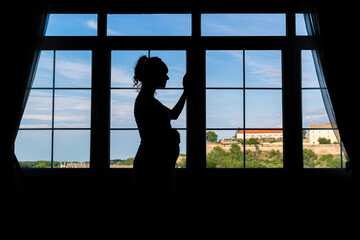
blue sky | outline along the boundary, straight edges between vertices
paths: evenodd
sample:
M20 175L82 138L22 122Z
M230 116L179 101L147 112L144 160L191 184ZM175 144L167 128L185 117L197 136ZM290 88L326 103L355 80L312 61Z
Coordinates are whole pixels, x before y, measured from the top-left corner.
M53 120L55 128L82 128L82 130L54 130L54 161L88 161L90 145L90 120L91 90L87 89L91 87L91 51L56 51L55 66L53 66L54 51L42 51L33 86L35 88L51 88L53 84L53 72L55 68L55 87L60 88L54 91L54 119L52 117L52 89L36 89L32 90L21 124L21 128L51 128ZM281 90L261 90L255 88L281 88L281 51L254 51L230 50L226 51L206 51L206 87L243 87L244 81L243 66L245 54L245 86L252 88L245 91L246 111L245 127L252 128L282 127ZM271 14L257 15L253 14L225 15L207 14L202 17L203 36L222 35L226 36L239 35L261 36L276 35L281 36L285 34L285 14ZM151 15L109 15L107 32L109 36L134 35L168 35L173 36L182 35L189 36L191 32L191 16L186 14L175 15L155 14ZM207 128L233 128L244 127L243 116L243 90L209 90L207 92ZM97 14L65 15L50 15L46 36L97 36ZM20 130L16 143L16 153L20 161L31 160L50 160L51 152L51 130ZM112 89L111 94L111 128L137 128L133 116L133 103L137 94L136 90ZM111 61L111 87L132 87L133 68L140 55L147 55L148 51L112 51ZM111 158L125 159L135 155L140 140L136 130L121 131L111 130ZM182 78L186 71L186 51L151 51L150 55L162 58L169 68L169 78L168 87L182 87ZM319 90L304 90L303 107L304 114L303 119L305 128L311 123L324 123L328 121ZM316 75L312 61L311 51L303 51L302 62L302 75L303 87L318 87ZM181 90L159 90L156 97L170 108L175 105L182 92ZM172 123L173 127L186 128L186 111L183 111L178 120ZM297 16L297 31L299 35L305 34L302 18ZM235 130L217 131L220 138L233 137ZM186 131L182 131L181 153L186 153ZM69 90L65 88L82 88L84 89Z
M285 21L286 23L285 14L202 14L202 32L204 36L220 36L218 35L227 36L285 36L286 32Z

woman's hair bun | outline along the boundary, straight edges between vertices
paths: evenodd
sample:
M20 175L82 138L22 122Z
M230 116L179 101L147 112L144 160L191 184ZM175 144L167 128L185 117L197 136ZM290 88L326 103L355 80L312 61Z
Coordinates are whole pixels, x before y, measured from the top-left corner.
M167 71L167 68L165 64L166 63L163 63L161 59L157 57L152 57L150 58L145 55L142 55L138 60L134 69L134 77L133 75L134 86L139 87L140 87L140 83L146 81L147 79L151 79L152 76L162 68L166 68Z

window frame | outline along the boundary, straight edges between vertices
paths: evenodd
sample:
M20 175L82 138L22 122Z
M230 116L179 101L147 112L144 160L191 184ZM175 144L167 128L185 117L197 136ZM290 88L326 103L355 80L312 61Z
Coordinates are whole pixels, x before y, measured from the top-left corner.
M123 7L122 9L104 8L97 10L92 9L82 10L61 5L52 7L49 13L97 13L97 36L81 36L67 37L48 36L44 37L41 46L41 50L92 50L91 136L90 151L90 169L70 169L68 174L78 176L79 173L92 175L105 174L111 175L120 173L131 174L132 169L110 169L110 93L111 50L186 50L187 64L187 71L191 71L196 81L193 85L196 94L190 95L187 102L187 169L178 169L178 172L189 171L213 173L231 172L247 174L269 174L273 176L299 172L311 172L318 171L332 173L339 169L304 169L302 155L303 148L302 143L301 66L301 50L310 50L316 47L309 36L296 36L295 25L295 14L309 9L297 9L285 10L280 7L269 8L265 7L252 7L243 9L220 7L213 8L205 7L198 10L183 8L177 9L167 6L161 8ZM205 66L205 50L282 50L282 90L283 156L283 169L206 169L206 143L205 138L206 122L205 107L206 103ZM286 13L286 36L230 36L225 37L213 36L201 36L201 13L256 13ZM191 14L191 36L106 36L107 26L107 14L113 13L186 13ZM35 169L23 169L26 174L34 175L45 174L65 174L66 170L46 169L39 171Z

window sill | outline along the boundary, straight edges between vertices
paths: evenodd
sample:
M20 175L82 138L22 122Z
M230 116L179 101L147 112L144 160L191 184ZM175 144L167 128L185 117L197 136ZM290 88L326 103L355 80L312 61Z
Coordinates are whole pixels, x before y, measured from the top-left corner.
M279 168L265 169L253 169L249 168L247 169L205 169L202 171L194 171L187 169L176 169L178 175L181 176L194 175L211 177L224 176L244 178L263 177L280 177L278 178L288 177L294 174L284 169ZM55 177L68 178L75 177L94 177L98 176L115 177L124 177L132 175L132 168L120 169L111 169L111 168L100 173L95 170L91 169L31 169L21 169L25 177ZM296 173L296 176L302 178L351 178L351 171L346 171L345 167L342 169L303 169Z

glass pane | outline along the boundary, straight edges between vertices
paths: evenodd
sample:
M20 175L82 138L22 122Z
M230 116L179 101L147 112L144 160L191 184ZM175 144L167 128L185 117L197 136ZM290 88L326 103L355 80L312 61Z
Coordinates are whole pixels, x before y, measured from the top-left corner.
M137 153L140 142L140 138L138 130L111 130L110 133L111 138L110 141L110 168L133 168L133 161ZM176 168L186 168L186 130L179 130L181 142L180 145L180 154L176 163ZM159 144L159 151L161 151L161 144Z
M52 51L41 51L41 52L34 80L32 87L41 87L52 88L53 86L53 58L54 52Z
M206 150L206 164L207 168L244 168L243 153L243 145L241 144L241 140L238 135L239 130L207 130L206 137L207 135Z
M320 90L313 90L307 89L309 90L303 90L302 93L302 98L303 120L303 127L305 128L309 128L310 124L325 124L329 122L329 120L324 104L322 96Z
M133 168L133 159L135 158L140 142L140 138L139 134L137 130L110 130L110 168Z
M134 106L135 100L138 94L137 90L124 90L112 89L111 92L111 128L136 128L137 126L135 121L134 112Z
M302 79L302 87L314 87L319 88L319 82L317 76L316 69L314 63L313 56L311 50L302 50L301 53L301 57Z
M167 65L168 69L168 75L169 79L167 82L166 87L172 87L183 88L182 84L183 78L186 72L186 51L159 51L151 50L150 53L150 57L157 57L161 58L163 62Z
M135 121L134 112L134 105L138 92L135 90L125 90L113 89L111 92L111 128L136 128L137 126ZM182 90L157 90L155 97L157 99L168 108L172 109L175 105L181 96L183 92ZM186 102L183 110L177 120L171 120L172 127L177 128L186 128Z
M296 14L296 35L299 36L304 35L302 36L307 36L308 34L307 32L304 18L304 14Z
M257 130L245 130L245 168L283 168L283 136L282 129L259 129Z
M176 168L186 168L186 152L187 154L186 147L187 131L185 130L178 130L178 131L180 135L180 153L176 163Z
M110 168L133 168L133 162L140 144L140 138L138 130L110 130ZM186 168L186 130L179 130L181 142L180 145L180 154L176 163L177 168ZM161 148L158 149L161 151ZM151 160L151 158L148 159Z
M282 90L246 90L245 95L245 128L282 128Z
M55 87L68 88L91 88L91 51L56 51L55 68Z
M206 87L243 87L243 51L239 50L230 50L228 51L206 51Z
M107 32L108 36L191 36L191 14L108 14L107 28Z
M245 87L282 87L282 80L281 57L281 51L276 50L264 51L256 50L252 51L245 51Z
M170 109L172 109L176 104L180 98L183 92L183 90L179 90L161 89L156 91L156 92L155 98L157 99L164 105ZM173 128L186 128L186 102L180 115L177 120L171 120L171 124Z
M286 14L201 14L201 26L202 36L286 36Z
M133 87L134 83L133 84L134 68L139 58L144 55L148 56L148 51L111 51L111 87Z
M303 159L305 168L341 168L341 154L340 145L335 137L334 130L330 129L320 129L326 127L331 127L331 124L311 124L309 129L307 131L303 143Z
M23 116L21 121L20 128L48 128L52 127L52 90L31 90L29 98L27 102Z
M91 90L55 90L55 99L54 120L54 124L56 128L90 128L90 122L91 94Z
M51 130L19 130L17 136L15 143L15 153L19 161L22 168L51 168Z
M97 14L50 14L46 31L46 36L97 36Z
M209 128L235 128L235 129L243 127L243 90L206 90L206 127Z
M90 154L90 130L54 130L54 167L58 166L62 168L89 168Z

